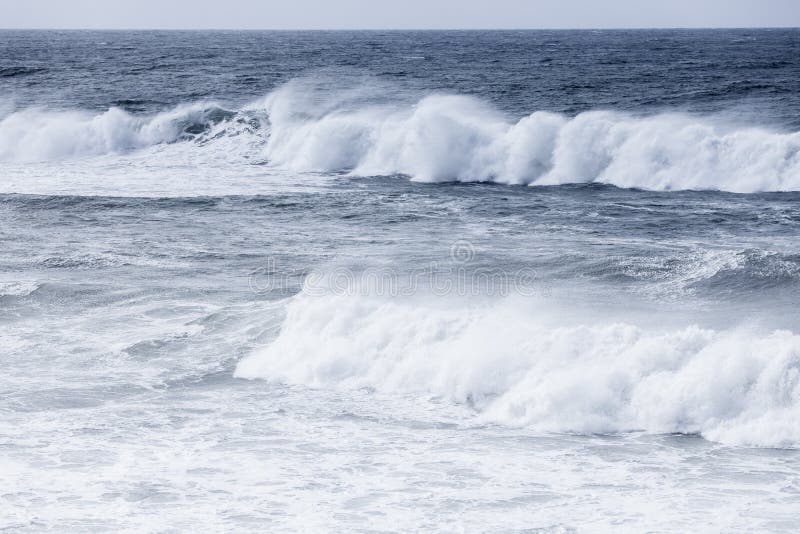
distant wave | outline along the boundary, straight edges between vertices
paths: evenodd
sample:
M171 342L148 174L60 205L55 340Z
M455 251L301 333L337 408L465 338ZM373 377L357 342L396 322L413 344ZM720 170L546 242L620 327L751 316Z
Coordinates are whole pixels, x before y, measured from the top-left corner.
M800 447L800 335L785 330L759 334L748 330L715 331L694 326L653 332L627 323L592 322L570 325L559 324L546 316L507 301L447 307L419 299L403 300L361 296L313 296L302 294L291 299L281 332L273 344L240 362L236 372L237 377L317 387L372 388L378 391L429 394L474 405L484 422L527 426L546 432L599 433L641 431L656 433L695 433L716 441L740 445Z
M210 139L209 131L222 136L246 133L257 136L260 156L276 167L299 172L342 172L358 176L406 175L417 181L482 181L509 184L547 185L596 182L627 188L658 190L704 189L743 192L800 190L800 132L782 133L754 127L731 126L712 118L677 114L663 114L641 117L610 111L585 112L574 117L539 111L514 122L485 102L471 97L452 95L429 95L414 101L369 97L369 90L344 98L334 92L323 96L295 81L282 86L260 101L233 112L213 104L191 104L149 117L134 116L116 107L100 114L22 110L10 114L0 121L0 161L17 162L50 161L125 152L159 144Z
M42 72L46 69L42 68L34 67L18 66L13 66L9 67L0 67L0 78L9 78L21 76L25 76L34 74Z

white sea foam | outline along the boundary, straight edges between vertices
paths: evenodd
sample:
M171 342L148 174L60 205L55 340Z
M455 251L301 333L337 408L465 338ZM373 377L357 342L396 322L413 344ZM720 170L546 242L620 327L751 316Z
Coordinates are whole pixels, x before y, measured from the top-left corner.
M356 87L339 91L309 87L300 80L280 87L261 100L244 107L238 114L219 115L220 107L200 102L148 117L135 116L115 107L101 114L24 110L10 113L0 120L0 162L54 161L105 154L117 154L184 139L203 140L213 135L230 137L246 147L241 161L266 159L277 169L296 172L344 172L359 176L406 175L417 181L488 181L509 184L545 185L592 182L612 184L620 187L659 190L711 189L739 192L800 191L800 132L779 132L759 127L733 126L719 119L681 114L637 116L611 111L590 111L574 117L539 111L515 121L480 99L455 95L430 95L414 100L405 94L385 88ZM230 152L230 145L198 143L198 150ZM206 136L187 135L188 126L206 127ZM259 124L253 130L241 127L255 116Z
M587 433L642 431L657 433L698 433L709 439L732 444L790 447L800 446L800 335L785 331L758 333L741 329L717 331L694 326L657 330L621 322L587 321L571 324L510 300L461 306L412 299L392 300L361 296L310 296L303 293L291 300L281 332L271 345L240 362L236 375L242 377L327 388L373 388L379 391L431 394L474 405L486 422L527 426L543 431Z

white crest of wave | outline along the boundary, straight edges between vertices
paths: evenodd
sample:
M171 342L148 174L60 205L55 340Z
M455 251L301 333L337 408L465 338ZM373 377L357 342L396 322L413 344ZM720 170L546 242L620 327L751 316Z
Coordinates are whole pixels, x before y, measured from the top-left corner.
M198 103L176 107L172 110L152 116L145 117L135 116L119 108L111 108L103 113L95 114L79 111L50 111L38 109L28 109L11 113L0 121L0 161L25 162L48 161L123 152L179 140L188 125L207 122L209 113L218 108L211 104Z
M740 330L718 331L691 327L654 331L623 323L561 324L507 299L481 305L447 307L414 299L386 299L362 296L315 296L300 294L290 302L281 332L272 344L240 362L236 376L317 387L374 388L379 391L432 394L475 405L484 421L514 425L527 425L543 431L593 433L632 431L698 433L709 439L734 444L792 447L800 446L800 336L784 330L762 335Z
M717 189L738 192L800 190L800 133L780 133L758 128L734 128L710 119L674 114L635 117L611 111L585 112L573 118L540 111L514 122L484 102L468 96L431 95L409 105L375 104L360 107L310 104L307 92L290 83L269 95L261 104L266 108L272 128L265 154L273 163L299 171L325 172L342 171L361 176L404 174L420 181L492 181L501 183L542 185L593 182L656 190Z

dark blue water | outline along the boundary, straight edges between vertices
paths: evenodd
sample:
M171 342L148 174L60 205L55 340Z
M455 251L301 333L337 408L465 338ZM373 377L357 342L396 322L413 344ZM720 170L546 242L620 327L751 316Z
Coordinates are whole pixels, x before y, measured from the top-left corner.
M427 91L444 91L478 96L517 116L541 109L572 114L602 108L647 111L666 109L712 112L738 107L750 108L759 118L793 128L800 126L795 110L800 104L797 88L800 77L800 31L791 29L765 30L520 31L320 32L193 32L3 31L0 43L0 70L2 94L13 99L19 108L36 105L103 110L115 105L134 112L153 112L193 100L210 99L240 104L256 99L293 78L315 70L364 74Z

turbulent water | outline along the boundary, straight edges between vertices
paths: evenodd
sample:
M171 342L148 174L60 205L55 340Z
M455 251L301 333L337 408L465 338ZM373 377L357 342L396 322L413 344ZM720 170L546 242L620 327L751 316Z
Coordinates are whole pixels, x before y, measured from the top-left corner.
M800 519L800 122L800 31L796 30L728 31L344 32L0 32L0 526L15 531L194 530L415 531L792 531Z

